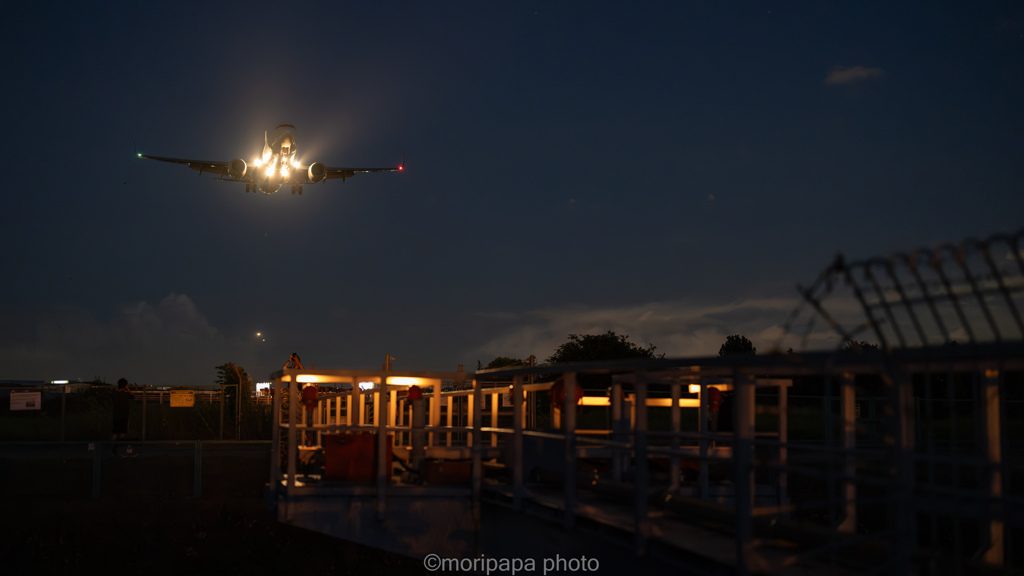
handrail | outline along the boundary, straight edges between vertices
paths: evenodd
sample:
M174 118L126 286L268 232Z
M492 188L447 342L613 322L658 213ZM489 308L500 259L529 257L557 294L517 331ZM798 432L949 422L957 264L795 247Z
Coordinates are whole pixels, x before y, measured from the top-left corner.
M1006 464L981 451L968 457L936 453L936 439L930 439L927 454L914 449L914 435L933 434L932 428L915 429L915 407L908 368L921 360L920 354L896 354L883 364L871 355L856 359L847 355L803 356L798 364L791 358L756 358L733 363L711 362L709 367L690 364L673 377L666 372L683 366L681 361L606 365L603 373L614 375L606 407L584 407L542 414L526 406L538 397L547 397L552 382L528 385L525 378L550 373L549 367L503 371L513 383L487 386L470 377L466 389L445 391L435 385L419 402L389 383L386 389L350 390L318 397L311 411L301 405L297 383L275 381L276 389L293 394L286 417L275 394L275 439L288 437L287 472L277 465L271 477L285 482L284 498L296 483L295 457L299 443L319 447L322 433L375 432L378 455L386 452L383 435L392 435L397 457L414 458L417 435L424 438L420 453L470 459L469 496L477 519L484 476L483 459L497 457L504 466L489 467L508 475L492 479L509 487L514 510L531 498L529 469L556 465L555 475L539 476L560 487L562 525L571 531L589 508L577 506L581 491L606 481L631 483L637 551L645 551L654 520L647 512L651 490L691 496L716 507L718 498L729 498L741 565L756 564L759 553L752 542L766 514L803 514L810 502L823 507L835 522L826 529L844 538L858 527L858 502L867 507L869 500L857 495L859 486L882 491L884 498L894 503L892 517L900 519L899 540L884 545L910 545L904 515L922 511L919 503L940 494L969 495L962 489L937 486L934 471L924 491L915 485L914 463L930 466L952 464L970 466L985 478L1005 474ZM796 367L798 374L814 373L826 382L837 381L843 391L820 405L823 421L818 445L790 438L791 414L808 415L792 405L791 381L782 370ZM928 379L969 362L975 383L985 384L986 394L996 394L1006 366L1024 366L1017 356L1004 354L1006 347L984 349L981 345L972 357L961 355L946 361L929 360ZM884 394L870 399L893 406L898 418L855 419L853 385L856 373L878 374L887 383ZM705 397L708 386L726 388L734 410L731 430L715 430ZM397 497L388 490L389 478L380 458L375 492L378 515L386 515L384 500ZM816 481L827 487L828 499L793 497L790 486ZM857 425L875 426L883 438L868 448L854 434ZM974 492L1006 505L1013 502L986 480ZM997 531L999 523L1009 521L979 512L970 518ZM589 409L605 415L588 429L577 428ZM574 398L576 372L564 372L565 397ZM1007 401L998 397L975 413L988 417ZM577 477L576 466L594 467L594 476ZM686 394L694 401L694 409L676 402ZM510 394L511 406L499 406L499 395ZM697 420L681 418L683 411L696 409ZM596 364L587 364L580 370L601 373ZM423 425L414 425L416 410L422 410ZM995 362L982 357L987 349L993 351ZM651 424L657 414L666 415L657 426ZM755 393L773 387L777 394ZM540 447L549 460L537 459ZM970 402L951 396L949 402ZM543 415L549 424L537 426Z

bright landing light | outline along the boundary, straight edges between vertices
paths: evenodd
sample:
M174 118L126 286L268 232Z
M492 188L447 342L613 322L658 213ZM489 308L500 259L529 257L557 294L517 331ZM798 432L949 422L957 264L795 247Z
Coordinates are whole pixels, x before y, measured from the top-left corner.
M287 178L289 174L288 170L285 168L283 166L280 172L281 172L282 177Z

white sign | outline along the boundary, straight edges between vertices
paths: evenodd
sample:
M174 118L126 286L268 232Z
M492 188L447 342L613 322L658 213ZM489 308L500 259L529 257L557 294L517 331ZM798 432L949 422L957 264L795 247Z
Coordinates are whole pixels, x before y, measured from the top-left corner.
M509 392L501 393L501 406L504 408L508 407L512 407L511 395Z
M41 392L37 391L33 392L12 392L10 394L10 410L41 410Z

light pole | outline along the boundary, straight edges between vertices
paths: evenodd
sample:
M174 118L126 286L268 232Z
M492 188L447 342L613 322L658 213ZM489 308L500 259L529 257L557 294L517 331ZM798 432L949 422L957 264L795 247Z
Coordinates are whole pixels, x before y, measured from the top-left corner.
M232 364L233 367L236 373L237 382L236 391L236 441L240 440L240 429L241 407L241 388L242 382L238 364Z

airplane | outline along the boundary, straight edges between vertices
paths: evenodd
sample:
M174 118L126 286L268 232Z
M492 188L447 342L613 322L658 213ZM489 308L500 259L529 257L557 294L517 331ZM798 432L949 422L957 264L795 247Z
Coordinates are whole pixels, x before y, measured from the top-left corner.
M314 184L340 178L342 182L358 173L404 171L404 162L396 167L376 168L328 167L318 161L306 166L297 159L296 131L294 125L281 123L272 131L266 131L262 155L248 164L240 157L227 162L183 159L145 155L136 151L137 156L141 158L186 165L200 174L209 173L218 175L217 181L241 182L246 184L246 192L262 192L267 195L277 192L286 184L291 185L291 194L302 194L304 184Z

